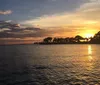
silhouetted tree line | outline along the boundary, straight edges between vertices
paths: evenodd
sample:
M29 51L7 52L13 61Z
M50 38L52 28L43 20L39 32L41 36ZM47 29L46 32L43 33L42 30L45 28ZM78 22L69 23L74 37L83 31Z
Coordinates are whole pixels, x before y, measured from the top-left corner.
M100 44L100 30L99 32L95 34L93 38L91 38L90 43Z
M95 37L85 38L81 37L83 36L78 35L74 37L58 38L56 38L48 37L43 39L43 41L38 43L39 44L100 44L100 31L93 36ZM36 42L35 44L37 44Z

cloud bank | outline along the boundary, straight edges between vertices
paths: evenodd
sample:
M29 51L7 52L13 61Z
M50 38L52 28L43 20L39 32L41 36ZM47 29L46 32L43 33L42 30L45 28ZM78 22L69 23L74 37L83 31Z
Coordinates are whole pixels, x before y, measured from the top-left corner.
M60 26L64 26L71 25L80 24L78 25L83 24L83 25L86 24L84 25L89 24L93 24L93 23L95 24L99 22L100 22L100 15L99 17L100 13L100 3L91 1L92 2L85 3L81 5L80 6L80 7L75 10L71 12L67 12L58 14L50 15L46 15L39 17L35 19L25 20L27 21L21 22L21 24L25 24L32 25L32 24L37 25L41 27L50 27L54 26L52 27L56 26L54 27Z

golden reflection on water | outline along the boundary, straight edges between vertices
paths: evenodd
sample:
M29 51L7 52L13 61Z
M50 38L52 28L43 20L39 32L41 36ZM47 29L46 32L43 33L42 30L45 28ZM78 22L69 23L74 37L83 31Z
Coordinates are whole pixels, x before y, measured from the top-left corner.
M92 48L90 44L88 47L88 54L92 54Z
M92 60L93 62L92 50L92 46L90 45L88 45L88 61L90 62L87 62L87 68L88 70L92 70L93 68L93 64Z
M92 48L90 44L88 47L88 60L91 61L93 60L92 53Z
M92 46L90 45L88 45L86 50L87 52L87 56L82 57L81 59L82 63L81 61L80 63L83 67L89 71L92 71L94 67L93 61L94 62L92 54L93 54L92 50Z

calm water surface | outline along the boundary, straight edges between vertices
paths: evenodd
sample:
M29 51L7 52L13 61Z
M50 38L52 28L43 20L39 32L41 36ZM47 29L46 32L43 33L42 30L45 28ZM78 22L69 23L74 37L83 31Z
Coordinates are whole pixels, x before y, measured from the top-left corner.
M100 45L14 45L12 46L0 46L0 85L100 85Z

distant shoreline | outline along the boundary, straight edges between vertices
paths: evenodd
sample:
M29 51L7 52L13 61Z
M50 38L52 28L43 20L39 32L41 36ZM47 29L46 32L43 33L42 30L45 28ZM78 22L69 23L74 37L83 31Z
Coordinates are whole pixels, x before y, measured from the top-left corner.
M81 44L77 43L73 43L61 44L55 44L51 43L53 44L8 44L0 45L1 46L11 46L24 45L89 45L87 44L95 45L93 44L98 45L100 44L98 43L79 43Z
M33 44L2 44L4 45L0 45L1 46L9 46L20 45L35 45Z
M73 43L61 44L57 44L51 43L53 44L47 43L49 44L34 44L37 45L81 45L94 44L98 44L96 45L100 44L100 43Z
M69 37L63 38L59 37L61 38L57 37L48 37L44 38L42 42L36 42L33 44L41 44L45 45L43 44L47 45L50 44L48 45L57 44L100 44L100 31L97 33L92 37L86 38L81 37L83 36L78 35L74 37Z

